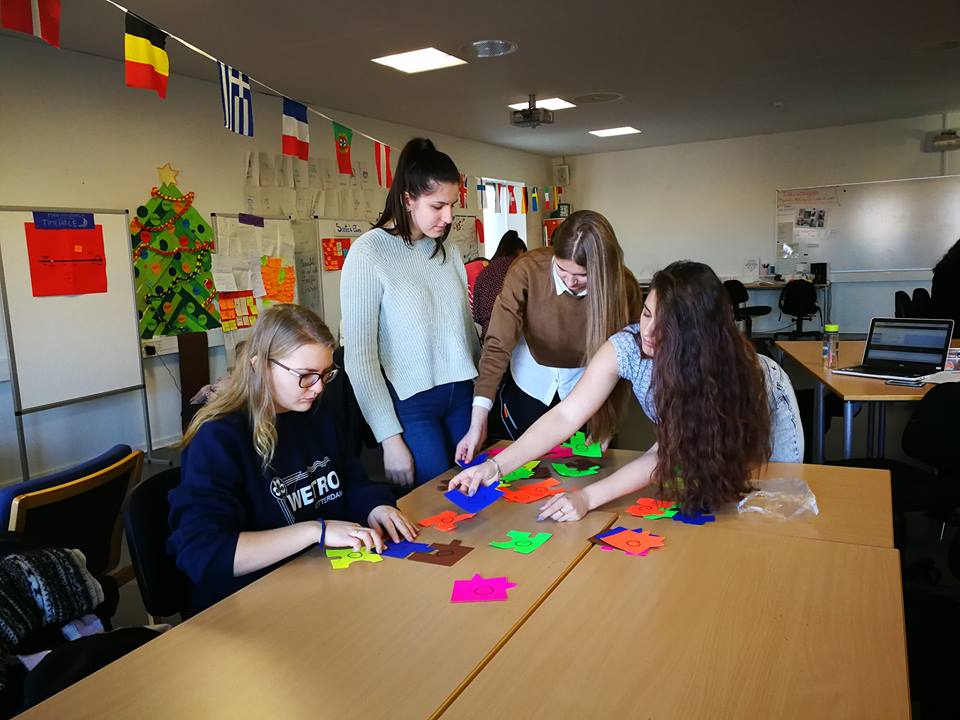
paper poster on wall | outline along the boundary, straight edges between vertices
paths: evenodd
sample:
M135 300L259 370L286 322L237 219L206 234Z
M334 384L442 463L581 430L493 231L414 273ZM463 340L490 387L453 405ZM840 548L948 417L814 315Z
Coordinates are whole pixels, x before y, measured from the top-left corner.
M100 293L107 292L106 264L102 229L101 225L83 229L38 229L35 223L25 223L25 229L33 296L38 297Z
M814 207L819 208L836 207L840 205L840 195L838 186L829 187L783 190L777 191L777 209L778 215L791 214L800 209Z
M218 298L222 328L224 332L231 332L254 326L258 317L258 310L252 290L233 292L220 292Z
M265 304L280 303L292 303L294 299L294 292L296 277L293 263L284 264L283 259L279 257L262 256L261 261L261 276L265 293L264 298Z
M454 216L446 242L449 245L455 245L459 247L464 264L480 257L480 252L475 221L473 216L458 215Z
M208 221L194 208L194 192L182 193L176 183L177 171L168 164L158 170L162 186L152 188L149 200L138 208L130 225L140 333L143 340L158 336L207 331L219 327L219 315L215 300L216 291L211 274L211 253L215 250L214 233Z
M337 237L339 238L322 238L322 246L324 265L324 270L330 272L341 271L351 243L351 238Z

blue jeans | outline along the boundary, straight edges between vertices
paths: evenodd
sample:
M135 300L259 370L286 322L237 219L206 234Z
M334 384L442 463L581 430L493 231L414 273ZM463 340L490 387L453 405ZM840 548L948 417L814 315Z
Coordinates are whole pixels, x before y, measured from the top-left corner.
M451 468L455 463L454 457L457 444L470 428L473 394L473 381L461 381L441 385L416 394L405 400L399 400L392 386L389 387L398 419L403 429L403 439L413 456L415 485L421 485Z

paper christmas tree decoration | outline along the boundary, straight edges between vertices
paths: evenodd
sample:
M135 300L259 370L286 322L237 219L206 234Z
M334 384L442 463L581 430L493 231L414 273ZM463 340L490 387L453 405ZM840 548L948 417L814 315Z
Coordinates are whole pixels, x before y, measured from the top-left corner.
M131 222L132 257L134 269L140 337L144 339L160 336L204 331L220 327L220 315L215 301L217 295L210 271L214 237L210 223L193 207L194 192L183 194L176 185L177 173L168 163L159 170L161 186L152 188L150 199L136 210L136 216Z

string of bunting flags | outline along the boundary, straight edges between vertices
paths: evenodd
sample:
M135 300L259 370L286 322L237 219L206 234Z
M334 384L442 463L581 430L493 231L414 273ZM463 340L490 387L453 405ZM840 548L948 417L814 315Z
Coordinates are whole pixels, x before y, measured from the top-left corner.
M166 98L171 64L165 47L169 38L216 63L218 68L221 104L225 129L247 137L254 137L252 85L257 85L282 98L281 148L282 154L308 160L310 143L309 112L331 122L338 172L343 175L354 175L351 155L354 133L373 142L378 187L387 188L392 186L391 147L377 138L338 122L317 109L291 99L269 85L253 78L177 36L166 32L112 0L103 0L125 14L124 51L125 82L128 87L152 90L162 99ZM0 27L36 36L55 48L60 48L61 0L4 0L0 5ZM528 195L527 187L494 182L495 212L519 213L538 212L541 204L540 188L533 186ZM545 185L542 192L542 207L549 212L559 205L563 187ZM459 186L459 208L467 209L470 183L468 174L461 174ZM487 186L482 177L476 177L479 209L488 209ZM501 199L506 192L506 203Z

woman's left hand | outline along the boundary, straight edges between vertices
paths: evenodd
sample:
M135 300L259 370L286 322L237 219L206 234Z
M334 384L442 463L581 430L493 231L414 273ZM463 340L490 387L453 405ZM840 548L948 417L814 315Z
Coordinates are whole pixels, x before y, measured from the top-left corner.
M587 500L582 491L563 493L552 497L547 503L540 507L540 514L536 517L538 521L550 518L559 522L577 521L583 518L590 509Z
M381 534L389 537L393 542L397 543L401 541L401 535L408 541L414 541L419 531L416 525L412 524L397 508L387 505L382 505L374 508L368 516L368 523L371 528L378 530Z

